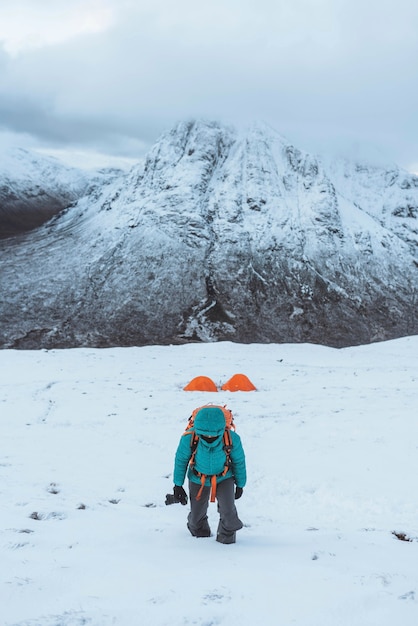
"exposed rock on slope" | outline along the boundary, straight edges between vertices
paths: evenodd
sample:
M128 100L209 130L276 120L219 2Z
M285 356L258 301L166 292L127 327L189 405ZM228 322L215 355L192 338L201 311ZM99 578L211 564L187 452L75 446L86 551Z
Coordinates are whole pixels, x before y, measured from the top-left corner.
M417 235L418 179L396 168L389 170L340 163L325 167L314 157L299 150L265 125L255 125L244 135L215 123L184 122L160 138L144 162L102 189L96 189L51 222L22 238L4 241L1 246L1 288L4 295L0 312L2 346L19 348L128 345L196 340L210 341L226 339L243 342L319 342L337 347L417 333Z

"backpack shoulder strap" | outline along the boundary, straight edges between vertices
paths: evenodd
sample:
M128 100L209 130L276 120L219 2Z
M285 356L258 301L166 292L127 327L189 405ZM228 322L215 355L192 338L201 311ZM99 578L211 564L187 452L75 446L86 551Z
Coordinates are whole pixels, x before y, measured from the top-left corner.
M199 441L199 437L193 429L187 429L183 435L184 436L189 435L191 436L190 441L190 446L191 454L189 462L190 467L194 468L193 467L195 462L195 457L197 448Z
M223 439L224 445L224 449L227 455L229 455L232 449L233 445L231 433L230 429L226 428L224 432Z

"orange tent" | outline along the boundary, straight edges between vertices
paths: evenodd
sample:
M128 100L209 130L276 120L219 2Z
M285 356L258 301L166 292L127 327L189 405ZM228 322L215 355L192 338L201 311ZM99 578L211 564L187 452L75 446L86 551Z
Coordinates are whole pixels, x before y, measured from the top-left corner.
M184 388L185 391L203 391L216 392L218 391L216 386L212 379L206 376L199 376L192 379Z
M222 390L227 391L235 392L236 391L251 391L256 390L256 388L246 375L242 374L235 374L222 386Z

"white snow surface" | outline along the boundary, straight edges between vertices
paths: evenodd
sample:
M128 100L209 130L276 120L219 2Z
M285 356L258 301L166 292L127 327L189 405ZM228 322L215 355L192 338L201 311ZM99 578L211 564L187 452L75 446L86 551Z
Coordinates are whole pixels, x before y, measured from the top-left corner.
M3 185L9 184L22 193L27 192L28 188L35 189L57 190L65 189L67 194L72 194L76 197L80 195L82 189L87 189L94 178L100 179L100 175L96 172L89 172L78 168L66 166L58 159L19 148L5 148L0 146L0 179Z
M0 601L2 626L134 626L138 625L313 626L416 626L418 613L418 530L416 484L418 473L417 370L418 336L341 350L306 344L239 345L228 342L157 347L0 352L1 394L0 493ZM165 506L165 494L171 491L175 449L192 409L207 402L226 403L233 413L246 452L248 481L237 507L244 524L235 545L219 545L214 538L193 539L186 527L187 506ZM245 373L257 387L257 392L186 392L182 389L195 375L209 375L219 386L237 372ZM213 533L219 520L215 503L208 510Z

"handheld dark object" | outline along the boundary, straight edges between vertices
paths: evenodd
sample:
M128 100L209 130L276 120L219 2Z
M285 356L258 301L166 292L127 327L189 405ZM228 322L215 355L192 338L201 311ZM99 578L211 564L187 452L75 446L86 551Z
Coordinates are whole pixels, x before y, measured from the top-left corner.
M166 499L164 504L169 505L176 503L181 503L182 505L186 505L188 501L187 495L183 487L175 486L172 494L166 494Z
M181 502L172 494L166 494L165 504L168 505Z

